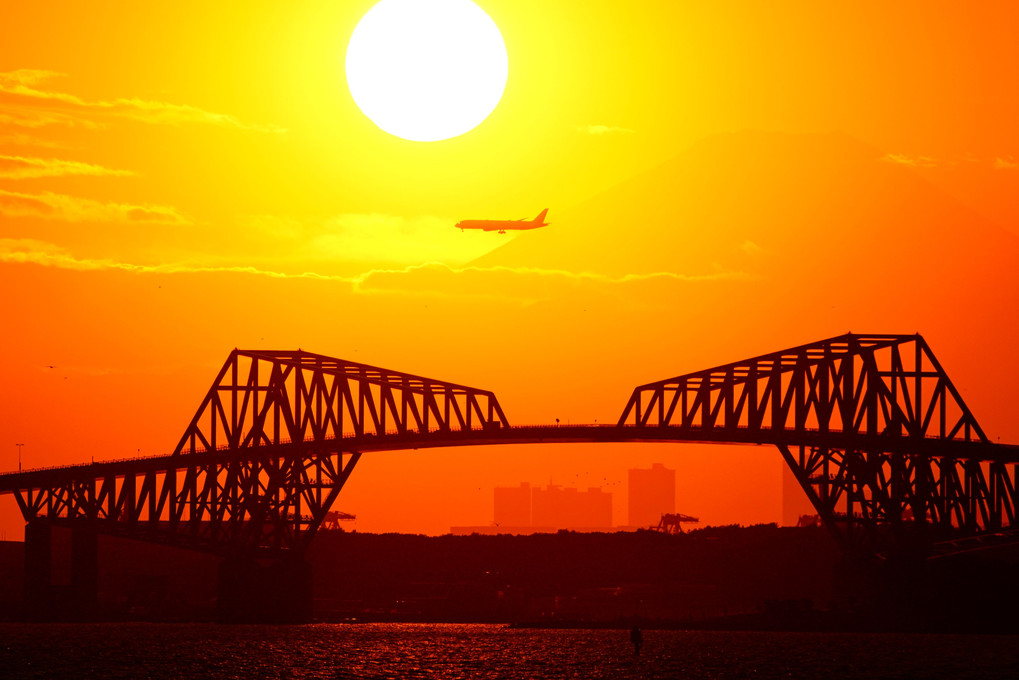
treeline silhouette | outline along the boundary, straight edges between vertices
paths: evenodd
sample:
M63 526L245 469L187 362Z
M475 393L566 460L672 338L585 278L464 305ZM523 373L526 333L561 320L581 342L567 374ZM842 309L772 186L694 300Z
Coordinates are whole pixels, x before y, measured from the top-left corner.
M701 619L758 610L766 600L806 600L826 605L831 596L832 569L839 555L829 536L819 529L789 529L767 526L707 528L680 536L647 531L620 533L574 533L432 537L385 534L334 533L317 537L311 556L315 569L316 608L320 615L332 618L514 622L602 622L633 618L662 620Z
M442 536L322 531L307 556L313 570L314 618L323 621L487 622L545 626L652 627L810 630L909 630L1019 632L1013 613L1019 605L1019 548L1000 548L933 560L847 560L821 527L783 528L772 525L710 527L675 536L655 532ZM219 560L215 556L101 535L96 619L195 621L215 619ZM23 544L0 542L0 618L17 619L31 615L22 609ZM70 589L70 574L55 553L52 583ZM65 540L55 528L55 545Z

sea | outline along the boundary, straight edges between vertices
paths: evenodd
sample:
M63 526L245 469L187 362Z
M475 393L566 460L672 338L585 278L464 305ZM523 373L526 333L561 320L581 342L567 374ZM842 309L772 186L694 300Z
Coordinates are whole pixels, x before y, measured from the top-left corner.
M826 680L837 678L966 679L1019 678L1019 636L978 635L667 631L645 630L640 655L636 655L627 630L567 630L513 629L500 625L452 624L316 624L283 626L196 624L93 623L85 624L4 624L0 624L0 679L122 679L320 679L355 678L451 680L485 678L513 680L552 679L702 679L795 678Z

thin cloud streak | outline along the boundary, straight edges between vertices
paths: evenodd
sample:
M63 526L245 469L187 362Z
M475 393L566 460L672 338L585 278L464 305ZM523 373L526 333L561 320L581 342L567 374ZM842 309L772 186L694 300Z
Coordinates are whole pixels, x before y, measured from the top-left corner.
M981 158L969 155L959 159L944 159L931 157L923 155L914 155L890 153L881 158L882 162L904 165L917 168L929 168L956 167L962 165L972 165L984 167L989 165L995 169L1010 169L1019 168L1019 161L1010 155L993 157L993 159Z
M140 274L234 273L255 275L285 279L289 278L343 281L353 283L357 282L357 277L348 277L325 275L310 272L295 274L265 270L250 266L207 266L178 263L155 265L144 265L117 261L109 259L78 258L65 249L54 244L30 239L0 239L0 262L19 264L34 264L42 266L79 271L95 271L114 270Z
M912 167L935 167L943 163L935 158L924 156L911 156L904 154L899 154L889 153L881 158L882 161L895 164L906 165Z
M246 130L274 133L286 132L283 128L244 123L230 115L207 111L194 106L133 98L120 98L110 101L88 101L67 93L38 88L48 81L63 74L44 70L22 69L15 71L0 73L0 103L9 109L0 118L0 123L32 128L55 124L97 126L93 118L115 118L133 120L153 124L179 125L186 124L204 124Z
M671 272L654 272L616 276L590 272L575 272L540 268L499 266L489 267L469 266L456 268L439 263L429 263L400 269L367 271L354 286L355 292L432 299L493 301L529 305L557 300L597 297L617 300L626 305L633 305L632 286L659 288L741 280L748 278L743 273L721 273L704 276L688 276ZM638 298L647 300L642 291Z
M132 176L136 174L131 171L112 169L97 165L82 162L56 159L47 159L28 157L0 155L0 178L13 179L22 179L48 177L79 176Z
M53 149L66 149L70 148L68 145L22 133L7 134L0 135L0 147L10 148L11 147L29 147ZM3 117L0 113L0 125L2 125Z
M687 276L670 272L657 272L612 276L589 272L582 273L526 267L452 267L439 263L428 263L396 269L374 269L352 276L304 272L296 273L268 270L246 265L205 265L186 263L145 265L102 259L76 257L66 249L55 244L29 239L0 239L0 263L29 264L79 271L122 271L137 274L185 274L228 273L261 276L276 279L307 279L351 284L351 293L367 295L394 295L414 297L503 300L520 303L531 303L554 297L556 291L564 287L593 286L612 289L645 283L690 284L740 280L746 280L748 275L738 272L729 272L700 276ZM458 279L471 278L470 285L466 285Z
M238 223L247 230L254 230L278 242L281 252L290 252L295 257L309 261L363 263L365 267L385 263L394 266L419 263L423 261L442 261L455 265L470 262L496 247L487 234L469 231L465 233L454 229L455 219L424 215L409 217L380 214L360 214L348 213L315 220L301 220L284 216L252 215L239 219Z
M443 263L432 262L395 269L375 269L361 275L358 279L362 284L370 281L373 276L398 275L412 275L416 273L429 272L452 276L476 274L490 274L526 276L544 278L560 279L565 281L586 282L612 285L651 281L696 282L725 280L746 278L741 272L723 272L714 274L690 276L671 272L655 272L614 276L592 272L572 272L565 270L546 269L530 267L495 266L491 267L468 266L464 267L451 267Z
M107 222L141 224L146 223L176 224L181 225L191 224L191 220L181 214L171 207L147 205L143 206L117 203L105 203L89 199L49 192L30 194L0 190L0 216L15 217L29 217L72 222Z

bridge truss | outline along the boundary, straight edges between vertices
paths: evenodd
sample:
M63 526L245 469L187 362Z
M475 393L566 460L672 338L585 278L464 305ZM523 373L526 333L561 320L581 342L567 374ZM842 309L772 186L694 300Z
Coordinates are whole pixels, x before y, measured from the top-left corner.
M27 522L43 518L55 524L90 524L101 531L220 553L305 551L361 456L360 447L390 437L407 438L484 430L509 426L493 392L303 352L235 351L231 353L174 451L168 456L22 473L2 490L13 493Z
M763 444L776 446L830 531L846 551L883 555L899 552L927 556L1016 538L1019 448L990 442L923 338L918 335L846 335L636 387L616 425L511 427L492 392L304 352L232 351L171 455L0 475L0 493L13 493L27 522L91 526L100 531L230 555L301 554L308 546L363 453L367 451L514 443L658 441Z
M1014 448L992 445L924 339L918 335L846 335L636 387L618 423L639 430L668 432L668 439L770 443L776 445L827 527L846 550L888 554L898 551L926 554L955 551L973 543L1008 539L1015 528L1017 476Z

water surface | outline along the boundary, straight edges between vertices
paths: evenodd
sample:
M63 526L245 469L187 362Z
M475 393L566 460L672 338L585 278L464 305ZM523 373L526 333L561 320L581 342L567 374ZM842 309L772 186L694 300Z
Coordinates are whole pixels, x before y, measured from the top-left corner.
M753 678L903 678L1019 678L1019 638L1007 636L961 635L645 631L641 656L635 656L626 630L514 630L495 625L425 624L315 624L295 626L230 626L210 624L110 624L0 624L0 678L146 679L195 678L225 679L262 678L271 680L343 678L441 679L488 678L516 680L543 678L609 679L644 678L734 679Z

